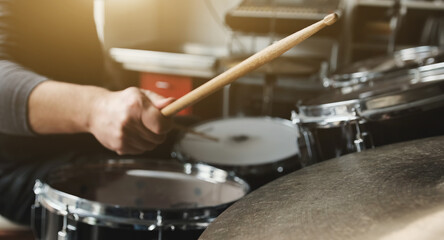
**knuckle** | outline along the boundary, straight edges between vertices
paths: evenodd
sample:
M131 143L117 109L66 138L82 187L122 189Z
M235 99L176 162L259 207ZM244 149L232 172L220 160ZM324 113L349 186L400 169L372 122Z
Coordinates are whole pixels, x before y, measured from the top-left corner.
M140 91L137 87L132 86L134 87L129 87L124 90L124 92L128 94L129 95L136 95L141 92Z
M141 103L141 99L135 96L132 96L128 98L126 102L125 108L126 112L130 112L133 109L138 107L142 105Z
M127 108L131 109L132 108L139 106L141 106L143 101L142 101L143 99L142 94L138 88L134 87L129 87L131 88L126 89L124 98Z

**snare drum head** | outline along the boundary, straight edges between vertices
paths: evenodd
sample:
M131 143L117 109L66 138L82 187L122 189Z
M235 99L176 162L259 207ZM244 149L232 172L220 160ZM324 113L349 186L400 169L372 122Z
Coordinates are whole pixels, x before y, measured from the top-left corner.
M194 127L193 130L218 138L218 142L207 140L191 134L185 134L179 141L176 146L176 150L182 155L195 161L211 164L230 166L241 166L267 164L291 157L299 153L297 142L297 137L298 133L297 129L289 120L268 118L233 118L208 122Z

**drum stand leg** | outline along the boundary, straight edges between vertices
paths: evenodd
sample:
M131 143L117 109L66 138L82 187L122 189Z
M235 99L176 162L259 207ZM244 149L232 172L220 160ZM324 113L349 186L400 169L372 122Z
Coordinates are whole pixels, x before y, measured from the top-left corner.
M223 95L222 112L222 116L223 118L227 118L229 117L230 93L231 84L227 85L223 88Z
M274 91L276 80L276 76L268 74L266 74L265 77L265 82L264 89L263 98L262 115L267 116L271 116L272 112L272 106L274 98Z

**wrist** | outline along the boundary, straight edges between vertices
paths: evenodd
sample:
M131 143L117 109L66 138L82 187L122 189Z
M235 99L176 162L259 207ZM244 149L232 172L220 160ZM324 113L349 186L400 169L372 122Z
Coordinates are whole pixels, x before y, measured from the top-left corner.
M81 120L81 125L82 131L86 132L93 133L94 124L101 112L104 108L106 104L106 99L112 92L106 89L97 87L90 87L89 92L86 97L86 102L85 106L86 110L85 118Z

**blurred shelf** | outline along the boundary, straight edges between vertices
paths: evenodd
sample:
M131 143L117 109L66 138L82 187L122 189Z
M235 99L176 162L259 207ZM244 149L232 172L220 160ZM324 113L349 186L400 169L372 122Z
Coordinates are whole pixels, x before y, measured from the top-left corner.
M184 52L175 52L157 51L136 49L118 48L110 48L110 54L113 59L122 64L125 69L135 71L156 73L176 75L195 77L209 78L215 76L217 61L216 57L192 54Z
M425 1L401 1L401 5L411 9L428 10L444 10L444 2L440 2L432 1L433 2ZM358 0L356 4L358 6L379 7L389 7L393 6L395 1L385 0Z

